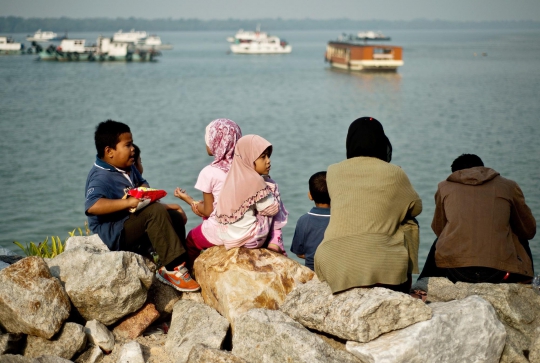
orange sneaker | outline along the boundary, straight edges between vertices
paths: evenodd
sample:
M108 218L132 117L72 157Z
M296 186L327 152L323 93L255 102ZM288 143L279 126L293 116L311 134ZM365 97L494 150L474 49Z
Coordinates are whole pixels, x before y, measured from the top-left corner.
M189 272L182 262L182 264L174 268L175 272L169 272L163 265L156 273L156 277L162 282L171 286L179 291L186 292L192 292L200 290L200 285L193 279L191 277Z

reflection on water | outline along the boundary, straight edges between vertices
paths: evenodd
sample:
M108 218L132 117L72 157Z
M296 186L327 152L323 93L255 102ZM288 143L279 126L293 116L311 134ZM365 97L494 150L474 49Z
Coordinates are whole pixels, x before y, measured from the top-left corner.
M0 181L7 192L0 214L0 246L12 248L12 241L41 241L48 235L67 236L67 232L84 224L84 184L95 155L93 135L96 124L109 118L125 122L131 127L135 142L141 147L146 176L151 185L169 192L164 202L178 202L171 194L175 187L182 186L193 196L201 195L193 187L200 170L212 160L205 153L204 128L213 118L224 117L236 120L245 134L258 133L273 143L272 176L279 183L285 205L291 214L284 232L285 245L290 245L296 220L313 206L306 196L309 176L345 158L345 139L348 125L359 116L372 116L381 121L394 147L393 162L404 169L424 201L424 211L419 217L421 232L420 261L421 265L435 236L430 228L434 208L433 197L438 183L449 175L451 161L462 153L476 153L491 167L519 183L535 216L540 217L540 198L538 158L540 151L539 105L537 98L540 77L536 61L540 56L539 31L514 32L509 39L507 32L485 31L403 31L392 34L393 42L404 47L405 65L395 73L355 73L331 69L322 59L326 43L337 35L331 31L280 32L293 46L292 54L264 57L227 55L229 32L166 32L160 35L163 41L172 43L174 49L163 54L156 63L85 63L35 62L33 56L0 57L0 130L1 136ZM540 258L536 237L530 244L535 257ZM473 58L472 53L477 50L488 53L490 57ZM189 212L188 229L200 222ZM98 33L70 35L93 40Z

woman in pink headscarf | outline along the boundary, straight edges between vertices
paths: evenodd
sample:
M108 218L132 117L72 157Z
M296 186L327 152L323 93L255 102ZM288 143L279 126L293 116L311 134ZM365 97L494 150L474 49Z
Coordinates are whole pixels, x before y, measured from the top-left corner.
M217 245L223 244L217 235L217 229L220 225L215 218L214 210L227 175L231 167L233 160L234 150L238 140L242 137L241 129L234 121L227 119L215 119L206 128L205 137L206 147L208 155L213 156L214 160L211 164L202 169L197 180L195 188L203 192L203 200L198 201L189 196L184 189L176 188L174 195L189 204L195 214L203 218L203 223L189 232L186 241L186 247L188 254L188 265L190 269L194 260L199 254L202 249Z
M268 175L271 167L270 158L272 151L272 145L265 139L257 135L248 135L241 138L236 145L235 154L231 168L224 183L221 195L216 206L216 219L220 225L217 234L227 249L238 247L257 248L267 245L269 249L282 253L284 252L280 228L286 224L287 213L281 202L277 185Z

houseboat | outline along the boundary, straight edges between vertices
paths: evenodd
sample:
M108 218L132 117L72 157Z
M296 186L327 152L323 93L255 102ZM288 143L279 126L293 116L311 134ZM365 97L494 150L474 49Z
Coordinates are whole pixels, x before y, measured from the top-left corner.
M402 54L402 47L397 46L368 44L369 38L354 36L345 36L328 43L325 55L325 60L333 67L346 70L355 71L385 71L396 72L398 67L404 65ZM379 37L372 40L384 40Z

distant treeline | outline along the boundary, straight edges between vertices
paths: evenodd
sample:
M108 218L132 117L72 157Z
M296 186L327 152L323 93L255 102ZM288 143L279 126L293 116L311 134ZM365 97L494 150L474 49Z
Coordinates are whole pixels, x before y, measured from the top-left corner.
M364 20L338 19L325 20L307 19L256 19L246 20L238 19L216 20L184 19L148 19L129 17L131 18L91 18L77 19L64 17L56 18L28 18L9 16L1 16L0 21L0 33L32 33L39 29L60 32L115 31L122 29L126 31L133 29L151 31L208 31L223 30L232 31L240 29L254 29L258 24L262 25L263 30L271 31L280 30L339 30L347 29L368 30L403 29L540 29L540 21L481 21L477 22L467 21L462 22L420 19L407 21Z

